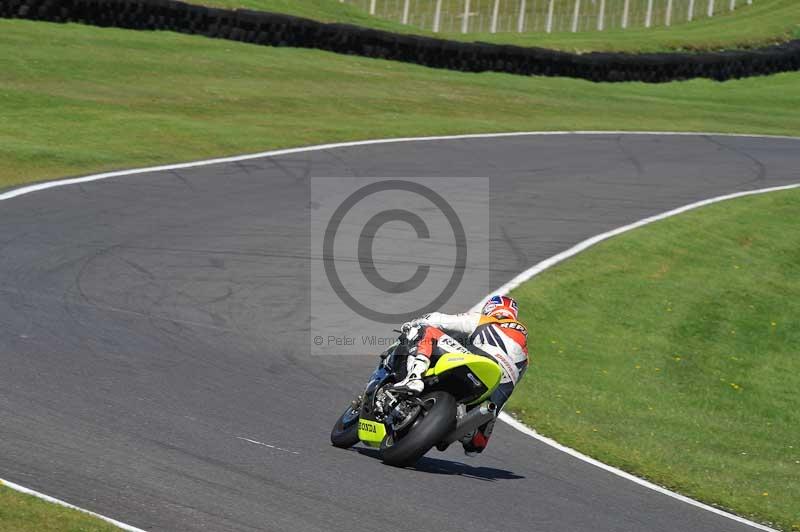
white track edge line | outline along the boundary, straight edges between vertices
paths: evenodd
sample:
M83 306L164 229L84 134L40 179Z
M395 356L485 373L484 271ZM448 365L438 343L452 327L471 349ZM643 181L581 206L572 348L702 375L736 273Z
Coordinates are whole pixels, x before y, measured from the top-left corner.
M380 144L445 140L496 138L520 136L604 135L635 135L682 136L713 136L800 140L800 137L790 136L711 132L605 131L546 131L512 132L416 137L406 137L343 142L282 149L250 154L142 168L108 172L79 177L44 182L13 189L0 194L0 201L6 200L34 192L73 184L77 184L123 176L162 171L174 170L279 156L305 152Z
M30 495L54 504L84 513L109 523L119 528L128 532L146 532L145 530L138 528L94 512L84 509L61 500L9 481L0 479L0 486L4 486L24 494Z
M700 201L677 208L592 237L579 243L563 252L542 261L523 272L487 296L470 310L473 312L480 311L483 304L491 295L508 293L522 284L555 265L582 252L596 244L621 234L657 221L663 220L688 211L731 199L780 191L800 188L800 183L728 194ZM675 492L592 458L574 449L565 446L548 437L542 435L503 411L498 418L519 431L573 457L645 487L683 502L758 529L770 532L779 532L772 528L714 507Z
M13 189L0 194L0 202L42 190L129 175L206 166L313 151L379 144L484 138L498 138L520 136L612 135L695 136L712 136L800 140L800 137L794 136L709 132L649 131L602 131L577 130L573 131L545 131L511 132L392 138L344 142L274 150L250 154L166 165L109 172L73 178L44 182ZM639 226L707 204L739 196L792 188L800 185L783 187L733 194L687 206L635 223L587 240L564 252L540 263L519 275L493 293L506 293L537 274L598 242ZM573 456L642 485L661 492L680 500L769 532L779 532L772 529L717 509L653 484L590 458L543 436L502 413L500 419L509 423L518 430ZM13 483L0 479L4 485L22 492L93 515L131 532L146 532L136 528Z
M631 474L599 461L561 444L538 433L533 429L525 425L505 412L501 412L499 419L519 431L573 457L644 487L688 504L763 531L772 532L780 532L775 529L714 507L690 498Z

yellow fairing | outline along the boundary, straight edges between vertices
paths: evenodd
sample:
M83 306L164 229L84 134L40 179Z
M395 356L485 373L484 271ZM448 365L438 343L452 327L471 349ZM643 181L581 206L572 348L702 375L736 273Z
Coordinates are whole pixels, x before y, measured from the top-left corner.
M434 367L430 368L425 375L427 376L436 375L440 375L461 366L467 366L472 373L486 386L487 390L483 395L472 403L480 402L488 398L500 382L502 371L498 364L486 357L471 354L453 353L448 353L441 356Z
M379 447L386 434L385 426L381 423L373 421L360 419L359 422L359 429L358 434L361 441L366 444L375 447Z

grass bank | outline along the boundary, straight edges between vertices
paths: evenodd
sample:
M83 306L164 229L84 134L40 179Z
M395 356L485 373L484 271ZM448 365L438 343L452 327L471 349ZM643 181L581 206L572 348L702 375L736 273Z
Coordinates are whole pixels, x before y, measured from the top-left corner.
M665 220L609 240L548 271L514 291L531 331L532 370L509 404L521 419L542 433L598 459L698 499L789 530L800 530L800 396L796 393L800 385L800 323L800 190L728 201Z
M5 486L0 482L0 532L118 532L120 529L105 522L82 512L55 505L29 495L22 494Z
M334 141L403 136L531 130L617 129L681 130L800 134L800 73L720 83L704 80L656 85L638 83L595 84L581 80L451 72L386 61L337 55L320 51L263 47L163 32L144 32L0 19L0 172L0 188L49 178Z
M558 78L528 78L497 74L468 74L307 50L268 48L161 32L154 33L2 20L0 29L0 188L55 177L316 143L380 137L527 130L612 129L681 130L800 134L799 73L721 83L703 80L659 85L633 83L608 85ZM799 500L791 445L798 404L781 379L797 378L797 358L785 358L799 337L791 321L797 314L797 260L797 194L785 203L758 205L773 198L738 200L734 216L715 206L607 243L518 290L519 298L536 300L529 322L548 324L531 336L536 376L515 396L513 405L529 423L569 445L694 496L791 527L793 501ZM0 512L14 506L5 504L6 490L0 488ZM598 265L580 266L598 255Z
M635 52L648 51L713 50L762 46L800 37L800 3L795 0L755 0L752 5L740 5L733 13L727 10L728 2L720 3L719 13L712 18L699 18L691 22L666 27L617 29L609 31L572 33L566 30L548 34L543 32L517 33L474 33L466 34L447 32L436 35L449 39L490 42L526 46L538 46L577 52L599 51L624 51ZM290 14L327 22L341 22L400 32L435 35L416 27L404 25L369 15L365 10L333 0L193 0L198 3L220 7L253 9ZM558 11L571 11L565 7Z

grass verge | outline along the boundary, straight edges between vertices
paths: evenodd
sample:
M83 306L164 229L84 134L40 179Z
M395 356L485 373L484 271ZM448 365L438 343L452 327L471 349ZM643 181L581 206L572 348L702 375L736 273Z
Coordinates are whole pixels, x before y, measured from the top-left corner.
M578 80L439 71L410 65L303 50L267 48L160 32L152 33L19 21L0 21L0 176L0 187L70 174L163 163L304 144L379 137L497 131L587 129L718 131L799 134L800 100L796 90L800 73L717 84L704 80L662 85L630 84L600 85ZM569 445L694 496L787 526L794 524L791 503L798 498L791 453L779 444L791 440L790 429L798 424L796 404L780 380L797 374L797 362L784 357L799 334L789 326L798 304L777 302L799 288L789 280L798 264L796 227L797 197L790 203L751 207L766 198L740 200L738 215L727 218L723 209L711 208L611 241L517 291L521 300L534 299L532 323L559 316L543 336L532 339L537 374L515 397L513 405L527 421ZM0 512L14 520L13 503L5 504L8 489L0 488ZM581 261L608 253L598 269L580 268ZM717 247L690 238L699 227ZM714 259L733 261L733 271L720 270ZM639 272L638 282L616 277ZM760 218L766 212L784 213L782 217ZM589 299L599 284L604 292ZM746 283L736 275L751 273Z
M120 529L85 513L46 502L35 497L18 492L7 487L0 482L0 532L118 532Z
M607 241L550 270L514 291L531 331L532 369L508 405L521 419L544 434L600 460L690 496L788 530L800 530L800 443L797 436L800 425L800 358L796 349L800 342L800 226L800 191L796 190L727 201L661 221Z
M458 33L439 33L439 37L458 40L479 41L526 46L538 46L576 52L609 51L649 52L685 50L714 50L763 46L800 37L800 3L795 0L757 0L751 5L740 5L733 13L727 10L727 2L720 6L720 13L711 18L700 18L692 22L665 27L617 29L609 31L573 33L565 31L548 34L543 32L517 33L473 33L465 35ZM253 9L283 13L329 22L342 22L399 32L435 35L414 26L407 26L369 15L366 11L334 0L193 0L198 3L220 7Z
M683 130L791 134L800 133L800 72L721 83L704 80L656 85L638 83L595 84L581 80L451 72L394 62L337 55L320 51L263 47L163 32L143 32L14 20L0 20L0 167L0 188L56 177L334 141L403 136L532 130L618 129Z

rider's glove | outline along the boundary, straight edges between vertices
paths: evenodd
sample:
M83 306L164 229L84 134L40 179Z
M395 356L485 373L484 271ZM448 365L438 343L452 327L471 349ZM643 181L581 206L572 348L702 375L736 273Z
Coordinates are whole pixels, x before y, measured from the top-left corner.
M411 342L415 340L419 333L420 328L418 324L413 321L404 323L401 327L401 330L405 337L407 341Z
M415 327L419 327L424 326L429 324L428 320L431 314L425 314L425 315L409 321L405 323L401 326L401 331L405 332Z

